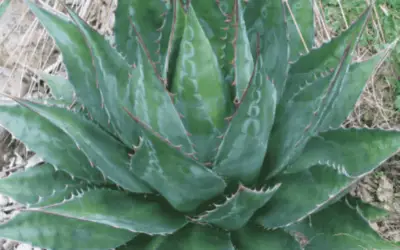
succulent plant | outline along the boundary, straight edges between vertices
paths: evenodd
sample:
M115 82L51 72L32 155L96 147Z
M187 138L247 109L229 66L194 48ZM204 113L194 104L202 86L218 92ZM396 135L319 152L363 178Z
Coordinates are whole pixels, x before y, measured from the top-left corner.
M11 220L0 226L0 236L48 249L146 249L173 250L342 249L398 249L399 245L382 240L369 226L368 220L381 215L380 210L347 195L352 185L398 151L400 147L400 132L391 130L341 127L343 122L352 111L370 75L395 44L365 61L353 61L353 54L371 11L371 5L350 28L322 46L315 47L313 16L311 1L249 0L182 1L174 0L120 0L115 15L115 35L110 39L98 33L65 5L69 17L56 15L30 1L26 1L32 11L53 38L62 54L69 79L48 75L43 76L51 89L51 96L43 99L26 99L10 96L0 105L0 124L43 159L40 164L0 180L0 192L22 204Z

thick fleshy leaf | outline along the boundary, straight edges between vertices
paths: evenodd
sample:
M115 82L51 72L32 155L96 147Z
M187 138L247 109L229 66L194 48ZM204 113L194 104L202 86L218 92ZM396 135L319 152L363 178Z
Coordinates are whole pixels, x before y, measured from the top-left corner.
M186 224L186 220L183 214L178 213L169 206L158 201L154 201L141 197L135 197L121 191L100 189L83 192L79 195L63 202L43 207L31 209L37 211L49 212L49 213L75 219L94 222L128 230L134 232L150 234L169 234L174 232L182 227Z
M219 62L219 68L223 70L223 75L225 76L231 73L233 66L230 62L233 58L233 48L230 42L229 30L233 28L231 24L232 20L227 18L227 16L233 9L233 0L220 0L218 1L191 1L191 4L208 39Z
M310 50L310 53L303 56L291 66L290 71L291 75L307 73L308 74L313 73L315 74L325 72L335 67L339 63L341 58L349 43L353 41L355 36L359 36L360 33L364 28L366 22L369 18L372 8L371 4L365 11L347 30L342 33L337 37L317 48Z
M40 212L23 212L18 214L5 224L0 224L0 237L18 241L32 245L36 247L51 249L69 250L74 249L97 250L105 250L117 247L129 241L137 235L127 230L119 229L104 225L85 221L81 221L73 219Z
M283 183L276 193L266 205L265 207L259 210L256 216L258 223L267 228L284 227L301 220L309 215L322 209L336 201L348 193L350 187L359 180L373 171L378 165L363 165L356 162L344 170L325 165L317 165L298 173L279 176L272 180L274 183ZM345 173L356 174L358 176L350 176Z
M358 176L364 173L366 169L370 169L374 168L400 150L400 131L393 131L373 129L361 129L354 128L350 129L337 129L321 133L317 136L312 138L307 144L302 154L290 165L286 168L285 173L290 173L299 172L318 164L329 164L348 175L353 176Z
M134 239L125 246L118 250L124 249L125 250L131 249L150 250L236 250L231 241L230 233L219 229L208 226L203 226L194 224L190 224L177 232L171 235L163 237L164 236L149 237L144 235L140 235Z
M349 43L353 43L356 36L362 32L364 26L370 15L371 7L370 7L361 15L357 21L352 24L349 28L337 37L317 48L311 49L310 52L305 55L300 57L295 63L291 65L284 93L281 100L278 111L280 110L284 110L287 103L298 92L309 83L315 80L316 76L320 76L322 74L330 73L340 62ZM277 115L281 115L279 111Z
M303 248L306 250L315 250L326 249L328 245L330 249L340 250L359 249L379 249L392 250L399 249L400 244L383 240L370 226L367 221L360 216L355 209L351 209L344 201L340 201L313 215L308 219L306 219L299 224L289 228L288 230L297 233L302 233L308 241L308 244Z
M154 236L150 236L145 234L141 234L137 236L134 239L123 245L117 248L116 250L131 250L135 249L146 250L162 250L165 248L160 248L165 241L166 241L167 237L163 236L157 236L159 235Z
M311 137L324 130L323 125L325 120L329 119L329 116L338 100L337 98L343 88L344 81L352 59L352 52L358 42L360 34L356 33L352 38L354 39L348 45L342 58L333 75L316 80L318 83L307 85L286 104L286 108L281 116L277 116L269 143L269 149L267 153L266 161L264 162L266 171L268 171L267 178L274 176L280 172L285 166L298 157Z
M247 34L246 24L245 24L242 4L242 0L234 0L233 27L234 34L232 42L234 53L232 63L234 66L234 77L233 84L235 88L235 100L240 100L246 89L253 73L254 69L254 61L252 57L252 53L250 43Z
M230 197L228 197L225 203L220 205L216 205L215 209L208 211L197 220L201 223L213 224L221 228L232 231L233 230L237 230L241 228L246 224L256 211L267 203L275 193L278 189L280 185L279 184L270 189L257 191L258 190L252 190L240 185L238 191Z
M248 225L239 230L232 233L232 238L236 248L242 250L264 250L268 249L279 250L300 250L301 248L298 242L289 234L281 230L266 230L259 226L253 225Z
M359 214L364 218L369 221L372 222L383 219L384 218L389 215L390 215L390 212L385 210L384 209L371 204L365 202L360 199L360 198L348 195L348 196L344 197L348 205L354 209L356 209Z
M204 31L201 26L193 8L190 7L185 17L186 21L178 59L177 58L176 72L172 87L172 92L176 94L175 103L177 109L183 116L183 120L188 131L192 134L191 139L195 145L197 150L200 161L209 161L211 157L210 144L216 144L216 138L225 126L225 122L224 118L228 115L227 108L226 90L220 70L218 66L218 60Z
M289 47L287 33L287 28L285 11L285 7L283 1L244 1L246 2L244 14L245 21L254 59L257 57L257 41L259 36L261 43L259 48L261 52L260 60L263 66L264 74L270 77L270 78L275 84L278 98L279 100L284 90L289 67L288 63L289 55Z
M104 128L109 128L109 118L102 106L102 101L100 92L96 86L96 71L92 59L91 51L87 46L84 38L77 27L73 23L62 17L51 13L39 7L30 0L25 0L30 9L46 29L47 32L52 36L61 52L63 57L63 63L65 64L68 74L70 83L73 85L79 103L83 104L93 118L95 120Z
M179 211L186 212L194 210L202 203L210 199L223 192L226 186L225 181L207 168L191 158L186 154L180 151L179 146L174 146L167 141L157 136L144 124L135 116L131 115L135 121L143 126L144 138L141 146L132 158L131 166L136 175L146 182L165 197L173 207Z
M53 196L57 193L63 192L70 188L82 188L87 186L88 184L81 180L73 179L67 173L55 169L51 164L41 164L36 166L29 168L22 172L17 172L5 178L0 179L0 193L8 196L19 203L30 205L45 201Z
M76 146L75 142L64 132L45 118L38 115L33 111L21 106L13 101L4 100L0 106L0 124L5 128L12 133L12 135L21 141L30 148L34 150L43 160L68 173L73 176L98 183L105 180L98 170L90 166L90 163L87 158Z
M92 165L98 169L110 180L116 184L132 192L145 193L151 192L150 188L145 184L130 170L129 161L129 149L93 123L79 114L57 107L50 107L40 104L20 99L15 99L22 105L35 112L37 116L43 117L59 128L71 137L75 142L77 147L81 149L90 161Z
M0 19L1 17L5 12L11 1L12 0L4 0L4 2L3 0L1 4L0 2Z
M148 1L136 0L129 0L127 1L119 1L117 7L115 14L115 23L114 27L116 46L117 50L124 56L129 64L133 64L138 62L137 53L141 46L136 32L140 33L140 37L146 45L149 51L151 60L154 62L160 61L162 67L164 62L160 60L160 56L164 56L168 46L169 34L171 31L171 20L167 19L169 11L171 13L171 8L170 4L163 0Z
M274 121L276 102L277 104L277 94L274 86L270 80L260 71L261 65L255 65L258 69L255 73L249 86L238 109L234 115L219 147L213 170L220 175L227 178L231 181L239 181L248 184L252 184L259 175L264 160L270 134Z
M74 100L74 95L75 95L73 86L69 81L69 80L64 78L64 77L54 75L43 73L39 74L46 82L50 88L51 91L50 91L53 97L58 100L62 100L71 105Z
M290 60L292 61L297 60L300 54L304 54L308 52L313 47L314 43L314 14L313 5L315 0L289 0L285 2L286 11L286 15L288 24L288 28L290 48Z
M167 92L164 88L161 81L157 77L152 66L141 47L136 51L137 67L133 70L112 47L109 43L74 13L69 11L74 20L85 35L89 45L92 49L93 59L97 68L99 86L104 100L104 104L115 126L119 130L120 138L130 146L137 143L137 132L140 131L122 107L129 107L129 110L134 110L139 117L152 126L152 129L160 133L176 144L182 144L185 151L191 152L192 147L182 123Z
M323 123L322 128L328 129L329 128L336 128L340 126L346 119L350 113L354 110L355 105L363 91L366 83L376 69L387 57L390 51L394 48L398 41L396 41L389 45L388 48L375 55L369 59L364 61L360 62L353 63L350 67L349 71L344 79L343 88L340 93L334 106L332 112Z

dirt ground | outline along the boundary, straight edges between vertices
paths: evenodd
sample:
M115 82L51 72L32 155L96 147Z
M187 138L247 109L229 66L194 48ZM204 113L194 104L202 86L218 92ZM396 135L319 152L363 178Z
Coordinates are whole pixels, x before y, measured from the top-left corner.
M17 96L30 96L45 95L47 91L46 87L41 84L35 73L42 71L48 73L65 75L60 56L52 40L42 28L32 14L28 12L23 0L13 0L10 7L0 21L0 91ZM386 239L400 242L400 154L393 157L375 172L365 178L354 187L353 194L359 196L364 200L391 211L390 216L381 221L374 222L373 227ZM400 128L400 114L394 109L393 88L385 79L385 75L393 74L390 65L384 64L370 81L362 97L359 101L353 113L344 125L351 127L356 126L380 127L389 128ZM9 133L4 130L0 129L0 178L5 177L10 173L17 171L21 171L25 168L33 165L40 160L25 148L24 145L12 139ZM113 13L117 0L92 1L88 0L71 0L66 2L79 11L80 15L103 34L110 35L112 31L113 21ZM13 209L18 206L6 197L0 195L0 223L11 217ZM0 239L0 250L32 250L30 246ZM372 54L364 48L359 48L359 59L365 59ZM321 30L316 33L316 39L320 42L326 38L326 31ZM52 0L41 0L55 10L62 9Z

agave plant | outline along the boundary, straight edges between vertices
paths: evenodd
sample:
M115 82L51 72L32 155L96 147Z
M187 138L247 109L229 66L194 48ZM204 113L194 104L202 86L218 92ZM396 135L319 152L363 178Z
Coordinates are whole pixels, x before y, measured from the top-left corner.
M368 219L380 216L380 210L347 195L352 185L400 149L400 132L390 130L341 127L342 123L352 111L369 77L395 44L365 61L353 61L353 54L371 12L371 6L341 35L317 48L314 43L312 1L248 0L183 1L173 0L120 0L115 15L115 35L110 39L99 34L65 5L68 16L58 16L30 1L26 1L32 11L54 39L62 55L68 74L68 80L49 75L44 76L51 89L51 98L29 100L10 96L0 106L0 123L44 160L36 166L13 174L0 181L0 191L23 205L7 223L0 225L0 236L48 249L146 249L173 250L340 249L398 249L399 245L382 240L369 226Z

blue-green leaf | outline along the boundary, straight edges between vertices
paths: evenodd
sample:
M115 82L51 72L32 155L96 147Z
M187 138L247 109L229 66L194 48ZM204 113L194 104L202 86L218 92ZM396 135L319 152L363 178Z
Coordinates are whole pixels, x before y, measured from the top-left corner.
M150 61L145 54L146 47L138 47L136 53L137 67L132 69L108 43L98 33L93 30L73 12L69 11L74 20L85 35L89 45L92 49L93 59L95 63L98 75L99 84L107 111L110 112L111 122L118 128L121 139L125 141L129 146L136 143L137 138L135 135L140 131L122 107L129 107L129 110L135 110L135 113L143 120L152 126L152 129L159 132L174 143L178 144L182 144L184 149L189 152L192 150L192 146L186 134L186 131L162 82L156 75Z
M212 144L216 144L216 138L225 127L225 122L224 118L228 115L227 108L228 99L221 72L218 66L218 60L204 31L201 26L193 8L189 8L185 16L186 22L176 67L176 71L173 82L172 88L172 92L176 94L175 103L177 109L183 116L182 120L185 124L188 131L192 134L191 138L197 149L199 160L204 162L210 160L212 151L207 150Z
M382 219L391 214L390 213L390 212L384 209L371 204L365 202L360 199L360 198L349 195L345 197L345 199L349 206L357 210L357 211L362 217L371 222L377 221Z
M392 250L399 249L400 245L399 243L390 242L383 239L373 230L365 219L358 214L356 210L352 209L343 201L340 201L327 208L311 216L298 224L286 229L294 233L302 233L309 243L303 248L306 250L315 250L326 249L327 245L331 249L339 250L360 249L379 249Z
M276 102L277 104L277 94L274 86L270 80L259 70L262 68L261 62L256 62L257 69L247 90L240 103L238 109L234 115L219 147L213 170L220 175L227 178L231 181L239 181L250 185L259 175L264 160L270 134L274 121Z
M276 228L289 226L322 209L343 196L348 192L348 188L360 179L354 179L347 176L328 166L318 165L305 171L295 174L278 176L267 183L282 183L281 187L266 205L266 206L257 211L255 217L258 224L266 228ZM369 173L369 168L365 173Z
M78 149L74 141L62 130L43 117L40 116L31 110L21 106L17 103L6 100L0 106L0 124L8 130L18 139L30 148L34 149L37 154L47 162L75 177L97 183L105 181L102 175L97 169L90 166L90 162L82 151Z
M223 75L226 76L231 73L233 66L230 62L233 60L233 48L230 39L233 39L230 35L233 29L232 20L226 16L233 10L234 1L230 0L222 0L218 1L191 1L191 4L196 13L198 19L219 62L219 69L223 69Z
M50 88L50 92L55 99L64 101L67 103L72 104L74 100L74 95L75 95L73 86L69 81L69 80L59 76L43 73L39 74L46 82Z
M355 176L363 174L366 169L373 169L394 154L400 149L400 131L392 131L372 129L354 129L337 129L321 133L317 136L312 138L306 145L302 154L291 164L286 168L285 173L292 173L302 171L317 164L329 164L341 171L345 171L348 175Z
M384 50L367 60L360 62L353 63L350 67L349 71L346 76L344 80L343 87L332 110L332 112L323 123L322 128L326 129L339 127L346 119L350 113L354 110L355 105L362 93L368 80L372 75L371 75L382 62L382 61L386 59L390 51L394 48L397 43L397 40L391 44Z
M117 228L125 229L133 232L151 234L171 234L185 225L186 221L184 215L179 213L171 208L168 204L164 204L156 200L152 201L148 199L140 197L135 197L126 193L119 191L103 189L85 191L75 197L63 202L29 210L48 212L52 214L75 219L94 222L111 226Z
M69 79L75 90L77 98L79 103L83 104L93 118L95 120L104 128L112 130L109 126L109 118L104 110L100 92L96 85L96 71L93 64L91 52L78 28L71 22L61 16L57 16L39 7L30 0L25 0L30 9L35 15L48 32L54 39L63 56L63 62L65 65L68 73Z
M285 12L285 7L282 1L247 1L244 13L244 17L251 46L254 60L257 56L257 41L259 36L261 41L260 48L261 54L260 59L263 65L263 73L268 76L275 83L278 99L280 99L285 88L286 80L289 68L288 62L289 56L289 44L287 34L287 28Z
M131 117L137 122L143 126L144 138L140 147L132 158L131 166L136 175L146 182L165 197L174 208L182 212L188 212L196 209L202 203L222 193L226 186L225 181L210 170L193 159L187 154L179 150L180 146L174 146L167 141L154 134L147 125L142 123L139 119L131 114Z
M225 203L220 205L215 205L215 209L208 211L197 219L200 223L204 223L213 224L221 228L232 231L233 230L238 230L247 224L254 213L268 202L278 189L280 185L276 185L271 189L256 191L258 190L252 190L240 185L238 191L230 197L228 197Z
M242 96L247 88L248 84L251 80L252 75L255 67L250 44L244 19L243 9L242 4L242 0L234 0L233 27L234 34L233 38L232 43L234 54L232 61L234 72L234 77L233 84L235 88L235 100L240 100Z
M121 52L129 64L138 63L137 52L141 46L139 39L142 39L148 49L151 61L160 63L158 65L163 66L164 62L160 57L165 56L168 45L169 35L171 31L171 20L167 18L169 13L172 12L171 7L171 3L163 0L141 1L143 0L127 0L125 1L119 1L117 5L117 9L115 13L115 23L114 27L116 46L117 50Z
M289 0L285 2L289 5L288 6L285 4L286 10L286 15L288 24L288 28L290 49L290 60L292 61L297 60L300 55L306 53L313 48L315 35L314 32L314 12L313 5L315 0Z
M277 174L301 153L309 139L321 131L325 130L324 125L325 120L329 119L335 104L341 91L352 60L352 53L359 40L360 33L356 33L352 35L352 39L348 45L342 58L333 75L316 80L317 83L308 85L303 88L291 99L285 104L285 108L283 112L279 114L279 108L269 144L269 148L265 163L265 168L269 171L267 179Z
M308 155L308 159L302 159L303 165L312 167L297 173L278 176L272 181L276 183L284 183L270 201L259 213L256 220L265 227L271 228L289 225L323 208L347 193L349 187L381 165L381 163L397 152L400 148L400 132L396 131L387 131L367 129L339 129L322 133L319 137L313 138L309 143L314 147L307 146L304 152L304 157Z
M203 226L194 224L190 224L177 232L171 235L163 237L164 236L149 237L142 235L140 235L127 244L127 246L120 248L126 250L130 249L151 250L234 250L236 249L231 241L230 233L219 229L208 226Z
M0 225L0 237L18 241L42 248L62 250L80 249L91 250L106 250L117 247L129 241L136 236L136 234L126 230L114 228L109 226L86 221L82 221L50 214L38 212L23 212L18 214L8 222Z
M360 16L358 20L351 25L350 28L343 32L337 37L317 48L311 49L310 52L300 57L290 68L285 90L281 100L279 110L284 109L288 101L305 86L309 83L315 80L316 76L320 77L320 74L332 71L340 62L349 43L354 43L355 36L356 36L362 32L364 26L370 15L371 7L370 7ZM279 111L277 115L281 115Z
M57 107L50 107L40 104L20 99L15 99L17 102L36 113L36 115L46 119L63 131L73 139L77 145L87 157L93 166L100 170L107 178L116 184L132 192L151 192L151 189L138 178L131 170L129 164L129 155L130 150L125 146L96 125L79 114Z
M57 170L51 164L41 164L27 169L25 171L12 174L6 178L0 179L0 193L8 196L19 203L30 205L34 205L46 201L59 193L67 192L72 188L85 188L88 184L80 179L73 179L63 171Z
M275 250L301 250L299 243L290 235L282 230L266 230L259 226L249 224L239 230L232 233L232 238L235 245L236 249L245 250L264 250L268 249Z

